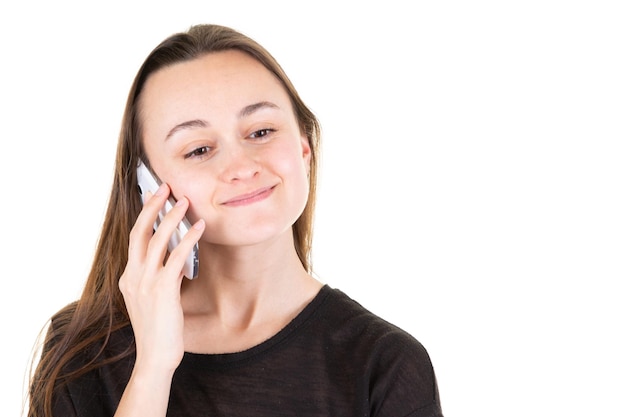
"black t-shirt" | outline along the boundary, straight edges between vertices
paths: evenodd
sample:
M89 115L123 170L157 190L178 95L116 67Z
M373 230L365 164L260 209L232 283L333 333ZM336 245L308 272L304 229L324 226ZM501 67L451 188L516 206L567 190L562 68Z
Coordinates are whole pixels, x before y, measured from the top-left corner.
M186 353L173 377L167 417L214 417L311 416L438 417L442 415L433 367L425 348L408 333L372 314L339 290L324 286L308 306L282 330L263 343L242 352L225 354L200 354ZM114 414L133 367L135 357L131 357L102 367L85 375L65 386L55 400L55 417L110 417ZM133 339L132 329L128 327L114 334L107 348L106 356L111 356L125 349Z

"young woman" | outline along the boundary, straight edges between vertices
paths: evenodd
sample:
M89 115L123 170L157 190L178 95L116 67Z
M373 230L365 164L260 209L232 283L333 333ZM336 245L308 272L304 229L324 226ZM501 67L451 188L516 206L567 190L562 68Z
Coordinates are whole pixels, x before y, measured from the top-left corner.
M257 43L232 29L213 25L199 25L168 38L148 56L131 86L120 137L113 187L95 259L81 298L52 317L42 354L30 384L29 417L218 416L442 416L432 364L423 346L406 332L373 315L343 293L311 277L310 255L319 139L319 123L301 99L278 63ZM143 160L163 183L142 205L138 189L136 167ZM199 276L192 280L183 277L183 261L197 242L199 249ZM167 240L185 215L193 227L171 254L167 249ZM178 202L153 232L156 217L170 195Z

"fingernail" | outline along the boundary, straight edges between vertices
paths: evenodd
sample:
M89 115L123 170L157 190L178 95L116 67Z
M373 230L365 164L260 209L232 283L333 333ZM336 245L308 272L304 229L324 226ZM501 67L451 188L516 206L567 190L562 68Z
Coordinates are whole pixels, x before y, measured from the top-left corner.
M159 195L163 194L163 193L165 189L166 185L164 183L160 185L155 194L155 195Z
M180 206L184 204L184 200L182 197L181 199L177 201L175 205L178 206Z
M193 226L193 228L197 230L202 230L202 229L204 226L204 221L203 219L199 219Z

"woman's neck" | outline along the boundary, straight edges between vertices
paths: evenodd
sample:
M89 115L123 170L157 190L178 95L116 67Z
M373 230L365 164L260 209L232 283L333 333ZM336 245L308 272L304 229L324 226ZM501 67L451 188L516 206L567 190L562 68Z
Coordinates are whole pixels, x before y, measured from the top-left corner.
M299 259L293 246L283 248L279 241L272 244L231 248L225 247L201 248L200 275L192 281L184 279L181 296L185 318L186 343L191 351L206 353L228 352L248 348L274 335L298 314L317 294L322 284L308 274Z

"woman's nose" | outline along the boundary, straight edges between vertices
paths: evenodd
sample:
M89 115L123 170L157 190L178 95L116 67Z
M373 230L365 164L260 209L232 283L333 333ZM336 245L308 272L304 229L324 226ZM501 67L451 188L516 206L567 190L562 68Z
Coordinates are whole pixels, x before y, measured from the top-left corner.
M245 145L235 145L228 148L228 151L224 153L225 158L224 159L223 180L227 182L240 181L244 181L253 178L259 174L261 169L261 166L256 157L253 150L247 149Z

